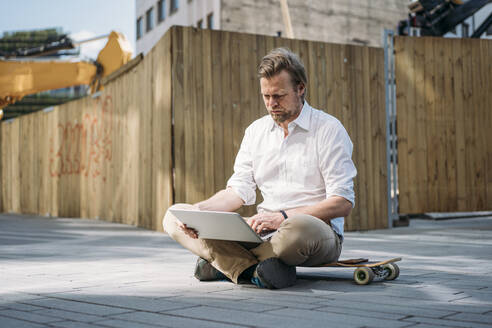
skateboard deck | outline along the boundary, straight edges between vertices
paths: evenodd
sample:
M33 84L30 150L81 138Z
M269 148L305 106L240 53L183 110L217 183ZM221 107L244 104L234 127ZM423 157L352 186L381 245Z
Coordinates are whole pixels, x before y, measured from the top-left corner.
M400 271L398 266L395 262L401 261L403 258L395 258L382 261L370 261L364 258L359 258L357 259L349 259L321 265L318 267L344 267L355 268L353 278L356 283L360 285L365 285L371 283L375 277L381 278L385 280L393 280L398 278Z

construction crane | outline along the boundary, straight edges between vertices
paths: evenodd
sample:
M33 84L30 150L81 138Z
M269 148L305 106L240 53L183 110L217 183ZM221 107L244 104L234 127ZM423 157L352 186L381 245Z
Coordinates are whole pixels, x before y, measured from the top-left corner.
M471 16L486 5L492 2L492 0L469 0L465 2L461 0L412 0L408 6L410 11L408 19L401 21L398 26L398 35L410 35L410 29L414 29L419 31L418 35L425 36L442 36L447 33L454 30L456 26L464 22L467 18ZM473 38L479 38L487 29L492 23L492 14L490 14L486 20L477 28L471 36Z
M43 91L81 85L89 85L93 93L101 88L100 79L107 76L130 61L132 55L131 46L123 34L114 31L107 35L80 42L65 39L54 43L30 49L23 49L7 54L2 54L5 59L0 61L0 120L3 115L2 108L19 100L25 96ZM17 60L21 58L40 56L63 49L72 49L82 43L104 38L108 38L106 45L99 53L96 62L81 61L77 62L63 61L35 61Z

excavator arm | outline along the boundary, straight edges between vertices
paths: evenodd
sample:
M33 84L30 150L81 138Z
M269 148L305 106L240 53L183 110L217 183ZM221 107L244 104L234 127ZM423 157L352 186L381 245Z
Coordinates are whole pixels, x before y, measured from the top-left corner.
M54 61L44 62L34 61L0 60L0 109L21 99L25 96L43 91L79 85L91 85L92 92L101 88L98 82L100 78L107 76L131 60L131 46L123 34L114 31L109 35L107 45L101 50L95 63L85 62L66 62ZM3 114L0 111L0 119Z

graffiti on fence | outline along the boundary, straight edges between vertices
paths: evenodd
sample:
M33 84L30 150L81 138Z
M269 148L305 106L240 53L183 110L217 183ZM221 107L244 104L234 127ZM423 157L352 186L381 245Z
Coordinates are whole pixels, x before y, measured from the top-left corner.
M103 173L103 165L112 160L112 123L113 105L111 96L108 95L102 99L96 98L93 102L94 109L93 114L85 113L81 122L73 121L58 124L56 129L51 136L49 140L50 144L49 168L51 177L60 177L66 175L80 175L95 178L101 177L105 183L106 177Z

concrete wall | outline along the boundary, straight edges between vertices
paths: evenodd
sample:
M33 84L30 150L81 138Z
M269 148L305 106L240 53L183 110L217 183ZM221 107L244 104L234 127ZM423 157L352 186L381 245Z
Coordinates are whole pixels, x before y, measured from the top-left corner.
M359 44L378 46L382 46L382 30L386 28L395 29L399 20L406 18L408 12L407 5L409 0L288 0L289 7L295 38L329 42ZM286 35L281 12L280 1L276 0L221 0L221 28L225 30L270 35L277 35L277 31L282 31L282 37Z
M136 29L136 22L139 17L143 17L143 37L136 40L136 53L148 53L152 48L161 38L171 26L175 25L182 26L196 26L199 20L203 18L203 27L206 27L207 14L213 13L213 29L220 29L220 0L178 0L178 10L171 14L170 9L171 0L165 0L165 18L162 22L158 22L158 0L136 0L136 16L134 22ZM146 33L145 26L146 12L150 7L154 7L154 28L150 31Z

